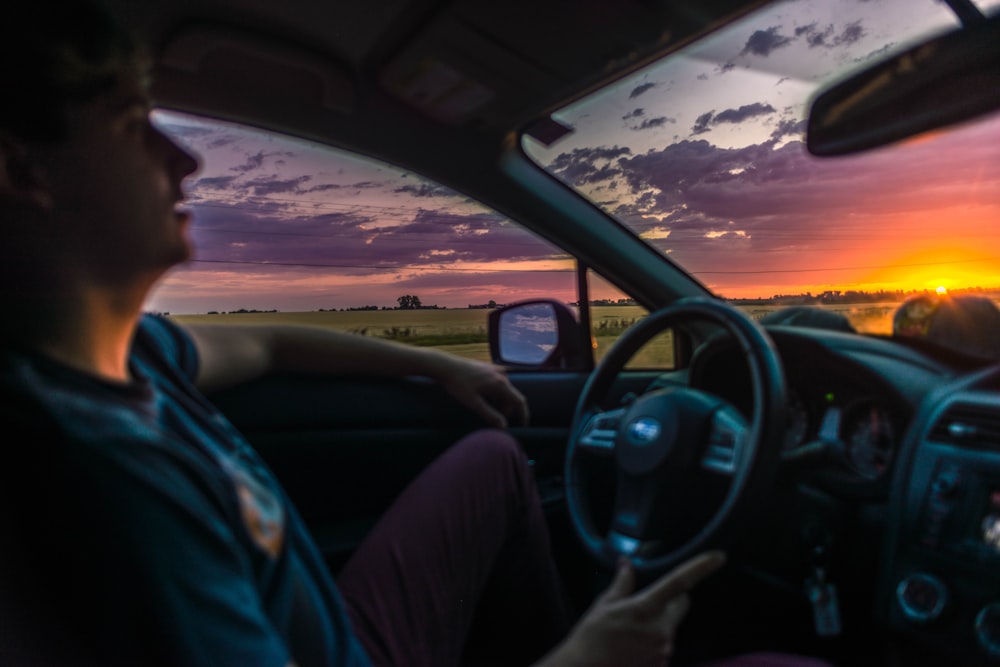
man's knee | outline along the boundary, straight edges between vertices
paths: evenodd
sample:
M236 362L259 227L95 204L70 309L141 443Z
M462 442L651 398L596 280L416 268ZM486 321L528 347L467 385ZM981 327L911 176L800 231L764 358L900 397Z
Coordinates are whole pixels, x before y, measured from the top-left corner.
M462 474L479 479L487 479L502 476L504 485L522 490L531 487L531 474L527 458L520 443L507 432L495 429L483 429L467 435L454 446L455 454L462 459Z
M483 429L474 432L461 439L455 446L462 449L462 453L480 465L487 466L497 466L508 465L520 468L527 468L527 459L519 442L508 432L496 429Z

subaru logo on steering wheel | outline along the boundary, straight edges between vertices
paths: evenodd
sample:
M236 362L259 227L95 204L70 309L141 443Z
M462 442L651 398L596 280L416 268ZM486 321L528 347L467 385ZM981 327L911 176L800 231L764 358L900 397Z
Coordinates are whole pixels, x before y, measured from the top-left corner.
M639 445L646 445L651 443L658 438L662 430L659 422L653 418L643 417L632 422L627 429L627 436L630 441Z

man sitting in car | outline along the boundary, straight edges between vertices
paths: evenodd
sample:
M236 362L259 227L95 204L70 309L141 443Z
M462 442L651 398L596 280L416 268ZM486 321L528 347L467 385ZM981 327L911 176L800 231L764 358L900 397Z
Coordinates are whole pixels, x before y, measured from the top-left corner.
M607 590L575 624L563 600L533 479L516 442L502 430L508 419L526 419L525 401L498 368L441 353L333 332L291 327L182 327L142 312L144 302L163 274L192 255L182 184L197 168L197 160L151 125L146 60L118 24L91 3L38 0L2 24L2 85L8 96L0 109L0 216L2 220L0 394L9 439L0 487L7 540L0 554L0 663L19 665L457 665L484 590L511 611L493 631L510 637L508 663L535 661L548 665L621 665L663 661L670 655L689 589L724 562L720 552L700 555L637 593L632 569L624 562ZM275 478L240 434L199 392L199 388L224 386L274 371L419 375L435 379L492 425L450 448L400 497L333 583L309 534Z

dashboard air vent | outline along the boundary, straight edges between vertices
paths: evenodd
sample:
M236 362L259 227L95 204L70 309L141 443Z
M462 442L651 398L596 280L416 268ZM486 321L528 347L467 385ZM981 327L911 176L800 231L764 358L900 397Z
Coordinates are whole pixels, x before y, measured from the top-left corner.
M929 439L936 442L949 443L966 447L1000 450L1000 408L984 405L978 406L957 404L950 407L936 423L931 430Z

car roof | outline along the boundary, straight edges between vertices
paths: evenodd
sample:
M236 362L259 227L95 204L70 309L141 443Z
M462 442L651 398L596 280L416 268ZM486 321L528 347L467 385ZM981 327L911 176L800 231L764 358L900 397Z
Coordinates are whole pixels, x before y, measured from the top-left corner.
M336 143L353 143L330 116L377 116L383 124L388 118L437 136L453 127L467 140L473 133L499 142L509 133L543 119L538 132L554 131L543 121L548 112L679 47L763 3L745 0L516 0L507 2L406 0L363 2L204 0L143 1L109 0L110 4L154 51L157 62L155 95L162 105L227 117ZM355 139L368 148L380 144L375 136ZM365 132L355 121L351 133Z

